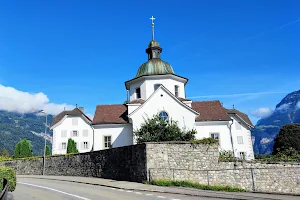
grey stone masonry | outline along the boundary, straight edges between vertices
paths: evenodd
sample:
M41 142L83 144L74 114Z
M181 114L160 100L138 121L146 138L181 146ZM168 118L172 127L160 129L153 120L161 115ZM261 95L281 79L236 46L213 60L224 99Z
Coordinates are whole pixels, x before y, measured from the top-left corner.
M45 175L56 175L75 176L98 177L119 180L141 182L148 180L162 179L177 180L187 180L208 185L226 185L244 188L250 191L284 193L300 194L300 163L277 163L271 164L254 161L250 162L220 162L218 145L193 144L188 142L159 142L155 143L147 143L104 150L80 154L55 156L46 157ZM19 175L41 175L43 170L43 158L27 159L8 161L0 163L2 165L14 168Z

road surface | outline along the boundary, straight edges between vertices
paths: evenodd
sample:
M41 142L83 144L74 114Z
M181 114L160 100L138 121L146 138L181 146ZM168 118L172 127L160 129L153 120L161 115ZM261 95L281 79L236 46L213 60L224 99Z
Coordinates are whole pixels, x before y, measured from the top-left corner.
M15 191L9 194L9 200L27 200L31 199L46 200L60 200L64 199L71 200L123 200L187 200L203 200L207 199L209 200L213 200L216 198L211 198L168 194L164 193L144 192L125 190L115 189L107 187L98 186L78 183L67 182L63 181L49 180L38 179L22 178L18 178L17 186Z

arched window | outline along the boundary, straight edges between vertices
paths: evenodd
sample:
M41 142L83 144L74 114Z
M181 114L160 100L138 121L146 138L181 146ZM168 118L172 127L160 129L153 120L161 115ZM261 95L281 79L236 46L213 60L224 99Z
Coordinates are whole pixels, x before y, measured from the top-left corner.
M160 117L164 120L168 119L168 115L165 111L161 111L159 114Z

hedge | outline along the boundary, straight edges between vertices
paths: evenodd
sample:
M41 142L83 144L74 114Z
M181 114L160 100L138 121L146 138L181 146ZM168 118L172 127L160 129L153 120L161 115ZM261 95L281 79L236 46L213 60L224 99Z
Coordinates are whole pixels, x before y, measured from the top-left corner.
M1 192L3 188L3 178L7 179L8 181L8 189L11 193L12 192L15 190L16 186L16 173L14 169L4 166L0 166L0 186L1 190L0 188Z

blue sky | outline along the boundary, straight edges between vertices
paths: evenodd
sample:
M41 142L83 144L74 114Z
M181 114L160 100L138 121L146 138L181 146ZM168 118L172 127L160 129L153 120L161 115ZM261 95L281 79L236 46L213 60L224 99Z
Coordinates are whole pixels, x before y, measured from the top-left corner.
M227 107L231 107L234 103L236 108L250 115L257 108L273 108L287 94L300 88L299 68L300 24L299 1L276 0L242 1L202 1L198 0L176 1L95 1L56 0L48 1L13 1L0 1L0 85L32 94L42 93L46 96L43 103L78 105L84 106L87 113L94 114L96 105L122 103L126 100L126 92L124 82L134 77L140 65L148 59L145 50L151 38L151 16L155 16L155 37L163 48L162 59L170 63L176 74L190 79L186 87L186 96L194 101L211 100L219 100ZM251 118L255 124L257 118L257 112Z

